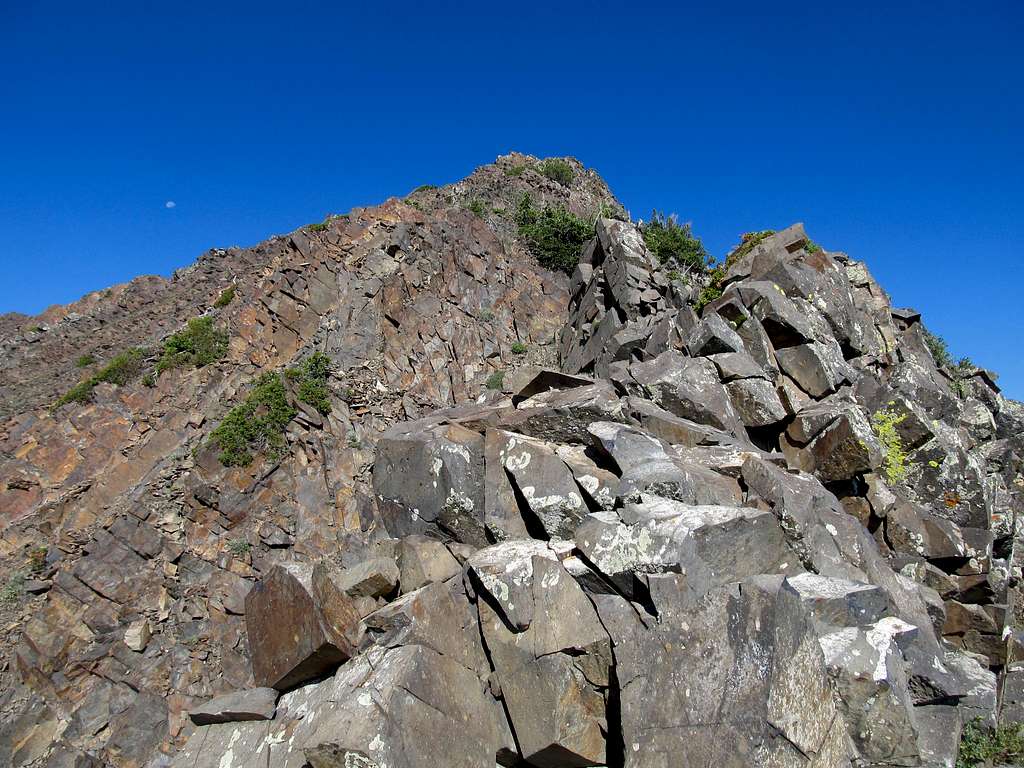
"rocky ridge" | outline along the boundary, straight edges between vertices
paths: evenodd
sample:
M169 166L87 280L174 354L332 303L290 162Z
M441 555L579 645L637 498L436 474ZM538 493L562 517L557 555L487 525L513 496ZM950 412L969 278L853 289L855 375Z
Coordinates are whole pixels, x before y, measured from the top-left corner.
M0 756L17 766L537 766L953 766L962 724L1024 720L1020 585L1021 407L1002 397L987 371L957 378L934 363L917 312L893 308L862 262L814 247L800 225L744 243L728 260L719 297L693 310L703 285L661 265L631 222L601 217L572 277L541 270L516 240L512 210L521 194L592 218L619 207L599 177L573 161L570 182L547 179L535 158L510 154L461 182L344 215L251 248L211 252L169 281L146 277L33 319L6 318L0 385L7 420L0 435L0 549L6 571L30 576L4 617L9 649L2 674ZM283 450L241 467L223 467L207 436L262 371L291 366L316 352L332 360L328 413L295 403ZM163 372L151 386L98 384L89 403L47 408L74 380L73 357L155 345L200 313L230 330L229 352L221 363ZM234 301L211 308L230 285Z

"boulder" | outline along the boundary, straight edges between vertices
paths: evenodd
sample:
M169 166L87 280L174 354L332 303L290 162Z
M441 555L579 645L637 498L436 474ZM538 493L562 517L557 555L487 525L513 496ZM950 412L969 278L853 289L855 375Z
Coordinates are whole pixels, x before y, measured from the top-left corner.
M387 432L377 444L377 455L373 468L373 486L385 527L393 537L415 534L424 534L443 539L461 541L479 546L486 543L483 524L484 486L483 438L479 433L454 424L438 424L428 421L398 424Z
M400 579L400 570L392 559L381 557L372 557L368 559L343 569L336 573L333 579L334 584L342 591L354 598L379 598L386 597L394 593Z
M667 351L650 361L631 365L630 370L633 377L657 405L679 417L735 434L742 433L742 426L729 397L719 380L717 370L712 361L701 358L689 358L676 351Z
M327 596L321 579L315 583L312 565L286 564L274 566L252 589L245 600L245 618L254 679L258 686L286 690L306 681L320 677L351 657L353 649L346 633L358 623L359 615L341 590Z
M887 617L864 627L849 627L821 636L820 643L847 727L861 764L919 765L920 751L908 681L905 674L900 645L909 643L916 631L913 626L893 617Z
M460 564L443 543L420 536L407 536L397 544L398 554L399 581L403 593L412 592L430 583L442 582L458 574L461 570Z
M577 546L585 559L628 595L643 594L638 580L649 574L676 572L686 574L686 590L697 596L718 585L740 580L756 573L798 572L800 565L772 514L753 508L691 505L643 494L639 503L627 503L619 516L611 512L592 513L577 531Z
M622 599L610 598L597 602L600 617L611 634L616 654L624 764L628 768L652 768L673 765L757 766L792 765L836 768L850 764L851 748L845 726L837 713L821 650L796 594L778 577L761 577L714 589L692 604L666 596L658 611L673 620L656 623L642 622Z
M485 600L478 603L482 634L495 670L495 677L524 761L531 766L574 765L605 765L607 724L605 695L608 685L611 657L609 640L593 606L574 579L557 561L535 556L532 571L527 580L533 604L533 620L525 631L514 633Z

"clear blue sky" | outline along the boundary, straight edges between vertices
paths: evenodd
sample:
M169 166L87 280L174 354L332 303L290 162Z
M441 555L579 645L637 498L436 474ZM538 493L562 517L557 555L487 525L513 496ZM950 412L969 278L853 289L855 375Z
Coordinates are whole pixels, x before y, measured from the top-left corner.
M1000 372L1007 394L1024 398L1021 321L1024 141L1024 5L1018 0L972 2L631 4L627 3L233 3L45 2L0 0L0 311L34 312L142 273L167 274L211 246L246 245L350 207L404 194L421 183L449 183L510 149L541 155L573 154L602 173L635 218L656 207L691 221L712 252L721 256L742 231L779 227L801 219L818 242L865 260L897 304L916 306L952 349Z

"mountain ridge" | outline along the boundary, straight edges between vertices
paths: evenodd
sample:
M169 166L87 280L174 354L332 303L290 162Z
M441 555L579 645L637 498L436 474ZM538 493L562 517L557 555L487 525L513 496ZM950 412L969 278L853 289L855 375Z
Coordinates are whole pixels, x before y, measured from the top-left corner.
M813 245L800 224L750 239L715 271L683 272L654 253L601 178L570 157L546 161L513 153L448 186L425 188L242 248L212 249L168 279L144 276L21 321L8 315L0 341L0 566L6 663L0 671L0 753L13 765L242 765L257 758L317 767L372 760L389 765L437 765L437 753L409 744L351 703L378 696L413 729L441 729L460 745L453 764L646 766L685 747L735 765L952 765L962 722L1014 723L1024 636L1018 610L1021 407L1002 397L987 371L952 372L935 363L917 313L894 309L863 263ZM520 234L523 194L536 213L561 208L592 229L571 275L541 267ZM680 699L701 678L689 642L718 654L745 675L728 719ZM195 711L254 688L274 689L275 719L241 725L223 711L201 724ZM814 696L752 684L766 669L744 666L756 653L803 660L788 673ZM686 711L711 735L648 734L643 723ZM459 711L446 685L480 705L480 727L457 735ZM317 729L303 711L352 725L347 741ZM672 701L666 716L651 709L650 675ZM252 454L250 463L224 461L228 437ZM109 371L118 355L139 348L139 366ZM302 735L297 749L271 755L283 732ZM884 671L866 682L856 660L863 653ZM435 611L461 619L460 630L429 623ZM868 700L878 702L880 725L856 715ZM411 687L434 715L394 695ZM53 403L83 381L82 402ZM735 737L736 753L722 753L720 727ZM378 675L392 666L403 682L392 688ZM776 634L761 638L760 614Z

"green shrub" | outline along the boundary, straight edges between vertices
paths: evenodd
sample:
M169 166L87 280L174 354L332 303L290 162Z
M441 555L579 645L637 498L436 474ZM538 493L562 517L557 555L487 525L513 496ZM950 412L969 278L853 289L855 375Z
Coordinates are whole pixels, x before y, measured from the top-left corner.
M141 382L143 386L148 388L152 388L156 386L156 381L155 377L153 373L146 373L142 378Z
M540 172L546 177L564 186L570 186L576 175L571 165L565 160L558 158L549 158L542 161L539 166Z
M79 368L85 368L95 363L96 361L95 357L90 354L82 354L76 361L75 365Z
M274 460L284 454L285 444L284 434L288 424L298 411L289 401L286 387L281 376L273 371L261 375L243 403L233 408L210 434L209 441L220 449L219 460L226 466L246 466L251 463L255 452L263 451ZM297 366L286 370L285 374L295 385L298 399L309 404L322 414L327 414L331 411L330 394L326 384L333 366L328 356L319 352L312 355Z
M763 241L775 233L775 230L762 230L764 231L749 232L741 235L741 244L731 252L727 257L725 263L725 272Z
M484 385L487 389L494 390L501 390L503 383L505 372L500 370L492 373L486 380Z
M661 264L685 267L700 273L706 272L710 259L700 240L693 236L690 224L679 224L674 215L665 216L657 211L653 211L650 220L641 226L641 231L648 249L658 258Z
M421 192L430 191L439 188L435 185L431 184L424 184L415 188L410 194L415 194Z
M292 380L297 382L297 395L300 400L312 406L320 413L325 415L331 412L330 394L327 384L332 366L330 357L318 351L305 360L298 366L287 370L286 375Z
M539 211L535 209L528 195L524 194L517 207L516 218L519 236L540 264L546 268L571 274L578 262L582 247L594 234L594 226L561 207L549 206Z
M610 203L604 202L598 207L597 218L609 218L624 221L628 220L626 213L622 207Z
M30 573L37 576L45 570L46 566L46 559L49 551L47 546L38 546L31 549L28 554L27 559L27 563Z
M993 729L984 724L979 718L964 725L961 736L957 768L978 768L1002 765L1020 765L1024 760L1024 725L1001 725Z
M225 307L231 303L235 296L235 286L230 286L222 292L214 303L214 308L221 308Z
M308 225L308 230L315 232L321 232L326 231L333 217L332 215L328 214L321 222Z
M228 542L227 547L228 550L233 556L241 558L246 556L250 551L252 547L251 543L242 539L233 539Z
M808 239L804 246L804 250L809 254L813 254L818 252L823 249L817 243L810 239Z
M515 164L515 165L504 167L504 174L509 177L517 177L521 175L526 170L526 166L522 164Z
M516 341L511 346L511 350L513 354L520 355L524 354L529 350L526 344L520 341Z
M888 409L882 409L873 414L871 422L872 428L880 443L884 452L883 469L889 484L897 485L905 479L908 467L907 462L907 455L897 428L906 418L906 414L898 414ZM890 402L890 406L895 404Z
M953 373L958 376L964 377L973 375L978 370L978 366L968 357L965 356L956 361L956 362L953 366Z
M145 362L146 351L141 348L135 348L119 354L93 376L79 383L63 396L54 404L53 409L73 401L82 404L88 403L91 399L93 390L99 383L108 383L119 386L125 385L135 378L141 371Z
M465 206L467 210L482 218L486 215L487 209L481 201L477 199L473 199Z
M931 332L926 328L922 326L925 343L937 367L942 368L946 368L951 366L953 361L948 349L946 341L940 336Z
M97 383L103 382L121 386L125 385L135 378L141 371L145 362L146 351L141 348L135 348L116 356L96 375Z
M24 593L24 586L26 578L24 573L20 571L13 571L0 589L0 604L9 605L18 602Z
M231 409L219 425L211 432L209 441L220 449L219 460L226 466L246 466L252 462L254 452L263 450L272 458L279 458L285 450L284 430L297 412L288 401L286 390L281 378L276 372L267 372L261 375L243 403Z
M207 316L190 319L186 328L172 335L165 341L162 355L156 366L156 371L158 375L171 368L192 366L198 368L221 359L228 353L228 335L225 331L215 328L212 317Z
M729 269L761 242L768 237L774 234L773 229L764 231L745 233L741 236L741 244L734 249L727 257L724 262L713 269L709 274L709 280L694 302L695 311L699 314L705 306L720 297L723 292L725 277Z
M723 289L722 284L725 274L725 269L722 265L712 270L709 275L709 281L702 289L694 303L694 309L699 315L706 305L717 299L722 295Z

